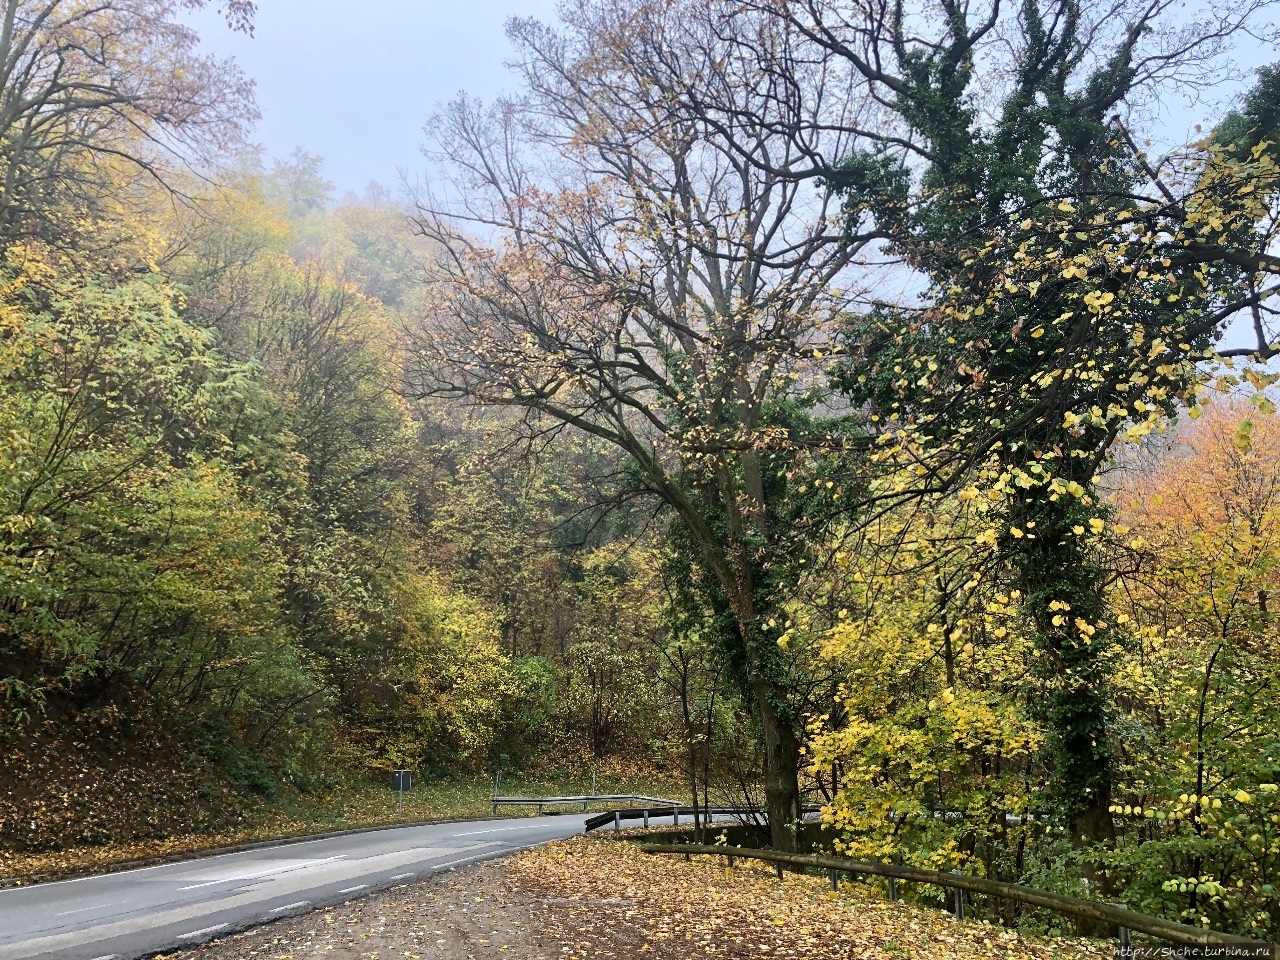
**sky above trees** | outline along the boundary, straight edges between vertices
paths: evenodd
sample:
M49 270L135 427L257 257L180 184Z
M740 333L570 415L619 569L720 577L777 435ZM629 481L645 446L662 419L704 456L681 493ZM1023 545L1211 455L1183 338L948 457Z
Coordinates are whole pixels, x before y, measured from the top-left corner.
M269 156L285 157L297 147L324 158L324 172L339 192L362 191L372 181L395 188L406 174L413 181L427 168L421 153L424 121L436 108L462 91L486 101L514 84L503 64L513 52L503 26L514 15L554 21L556 0L478 0L465 4L436 0L370 0L354 16L350 5L339 0L263 0L257 12L253 37L227 31L220 15L208 9L191 16L209 51L232 56L255 83L262 116L253 134ZM1200 94L1213 103L1193 103L1190 89L1154 107L1173 142L1193 137L1193 125L1220 113L1213 105L1232 98L1248 83L1250 70L1270 60L1269 53L1245 39L1235 61L1243 81ZM1189 11L1203 7L1201 0L1188 5Z
M512 50L504 35L504 21L513 16L554 17L554 0L479 0L464 4L438 0L373 0L356 10L341 0L267 0L259 6L253 38L227 31L218 13L207 11L191 17L205 39L205 49L234 57L256 84L262 118L254 134L270 156L286 156L297 146L325 158L325 174L341 191L360 191L372 180L391 187L400 181L400 170L416 177L425 165L420 152L423 122L436 106L463 91L487 99L512 83L503 65Z

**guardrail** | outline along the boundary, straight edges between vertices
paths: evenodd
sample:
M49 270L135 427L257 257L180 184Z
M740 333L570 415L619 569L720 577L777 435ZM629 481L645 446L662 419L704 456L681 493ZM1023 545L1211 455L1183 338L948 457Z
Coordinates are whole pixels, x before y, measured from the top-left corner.
M648 805L650 807L679 807L679 801L633 795L578 795L573 796L539 797L502 797L494 796L491 801L491 814L495 814L499 805L516 806L537 806L540 815L545 806L577 804L581 803L584 811L591 803L605 803L628 802Z
M632 820L643 820L643 826L648 827L652 818L671 816L673 825L679 825L682 816L692 819L696 810L691 806L676 806L655 811L650 808L639 808L608 811L589 818L585 822L585 831L589 832L605 825L613 824L616 830L621 830L621 821ZM722 815L746 815L759 812L736 807L718 807L704 808L700 806L696 809L699 814Z
M1256 952L1235 952L1238 957L1276 957L1276 945L1222 933L1141 914L1121 906L1042 891L1023 885L899 865L864 862L838 857L808 856L737 847L684 844L641 844L643 852L658 854L707 855L736 858L774 862L780 877L784 866L798 868L798 873L810 868L829 872L834 885L841 873L882 876L890 879L890 899L896 899L896 880L906 880L997 897L1047 909L1066 916L1112 924L1121 929L1121 946L1128 946L1127 931L1132 930L1175 944L1190 946L1224 945L1247 948L1255 948ZM962 894L957 913L963 917Z

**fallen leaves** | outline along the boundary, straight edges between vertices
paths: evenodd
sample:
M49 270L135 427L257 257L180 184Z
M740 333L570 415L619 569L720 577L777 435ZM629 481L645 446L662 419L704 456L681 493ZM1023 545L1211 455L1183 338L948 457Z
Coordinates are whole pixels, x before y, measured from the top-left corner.
M680 960L685 957L762 958L804 957L808 960L849 960L885 956L964 960L979 958L1035 960L1073 956L1111 957L1110 945L1083 940L1057 940L1023 937L1013 931L976 922L961 922L940 911L884 901L847 886L838 895L830 891L824 878L789 875L780 882L767 864L749 863L728 871L722 861L644 855L631 844L584 838L548 846L522 855L512 865L512 884L518 891L538 893L563 907L544 914L545 933L561 941L568 957L623 958L636 946L647 956Z
M849 890L833 895L821 878L790 876L780 883L765 865L751 864L727 870L721 861L646 856L630 844L588 837L550 845L509 859L477 864L321 911L284 920L173 956L172 960L321 960L406 957L415 960L482 960L500 955L511 960L687 960L696 956L732 960L860 960L864 958L918 958L932 960L1048 960L1112 956L1108 943L1023 937L1013 931L972 922L959 922L946 914L901 903L892 904Z

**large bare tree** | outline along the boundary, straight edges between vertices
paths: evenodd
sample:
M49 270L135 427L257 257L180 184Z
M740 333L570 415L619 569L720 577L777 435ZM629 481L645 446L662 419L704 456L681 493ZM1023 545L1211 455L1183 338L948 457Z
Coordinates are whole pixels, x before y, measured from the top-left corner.
M835 493L829 476L862 445L858 423L827 406L822 369L838 317L860 298L852 277L867 239L845 236L840 205L828 190L790 174L817 149L841 156L840 129L858 123L847 87L829 87L822 65L770 76L719 36L713 4L695 0L603 4L580 0L563 7L560 30L522 19L508 27L519 54L520 96L486 108L463 97L431 123L435 154L449 179L421 202L420 228L446 251L432 313L417 336L417 389L525 409L531 430L577 429L609 442L625 457L635 489L661 503L706 577L702 593L725 625L721 649L754 711L762 734L767 804L775 847L792 850L801 801L798 780L801 722L790 660L779 642L786 630L785 602L804 563L814 524ZM789 27L761 17L753 43L775 51L793 42ZM704 101L768 121L738 125L705 115ZM791 135L806 130L803 151Z

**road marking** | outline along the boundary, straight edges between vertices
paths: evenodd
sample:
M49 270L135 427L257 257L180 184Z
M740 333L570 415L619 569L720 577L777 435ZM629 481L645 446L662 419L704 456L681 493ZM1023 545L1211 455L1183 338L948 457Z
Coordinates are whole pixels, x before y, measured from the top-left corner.
M116 955L107 955L93 959L96 960L115 960Z
M530 829L545 828L548 824L532 824L503 828L498 828L476 831L452 834L452 836L468 836Z
M337 891L341 894L350 893L359 890L364 889L369 885L365 884L358 885L343 889Z
M309 905L310 901L304 900L272 909L268 912L273 914L303 907Z
M410 872L392 876L390 879L394 881L412 877L417 874L414 872Z
M228 927L229 923L224 923L183 934L178 936L177 939L182 940L190 939L199 937Z
M488 852L470 857L460 859L437 865L433 865L432 869L437 871L468 864L473 863L503 855L520 851L531 848L529 845L524 847L508 848L501 851Z
M57 913L56 916L65 916L97 909L104 909L116 904L103 904Z
M301 862L294 862L284 866L259 870L232 877L217 879L201 883L180 887L180 892L219 884L263 879L273 875L301 870L347 858L343 855L320 859Z

